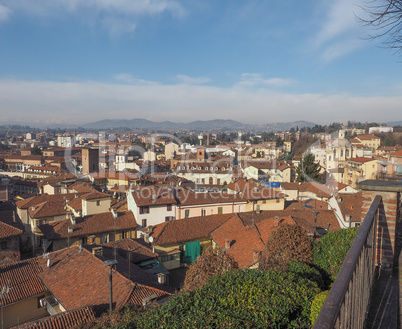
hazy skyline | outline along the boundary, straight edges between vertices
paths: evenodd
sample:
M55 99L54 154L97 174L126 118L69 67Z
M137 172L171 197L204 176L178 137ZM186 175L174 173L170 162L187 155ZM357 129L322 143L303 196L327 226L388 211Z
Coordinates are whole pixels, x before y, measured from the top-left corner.
M364 14L358 6L363 1L336 0L326 4L317 0L272 2L264 0L245 1L233 0L191 2L175 0L36 0L0 0L0 92L1 122L16 122L33 125L38 122L55 123L84 123L107 119L141 118L157 121L187 122L196 120L231 119L251 124L303 120L321 123L352 120L385 122L401 120L402 86L400 57L378 47L378 43L364 40L371 32L359 26L354 15Z

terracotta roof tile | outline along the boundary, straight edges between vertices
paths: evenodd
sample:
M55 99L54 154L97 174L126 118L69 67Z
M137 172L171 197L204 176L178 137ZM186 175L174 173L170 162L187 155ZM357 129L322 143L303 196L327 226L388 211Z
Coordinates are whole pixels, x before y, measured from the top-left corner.
M104 248L116 248L117 252L124 258L128 259L128 252L130 252L130 259L133 263L137 263L149 259L155 258L159 255L157 253L153 253L152 247L148 244L142 239L124 239L117 241L108 243L103 245Z
M176 194L178 200L178 204L183 206L200 205L207 204L230 203L238 202L243 203L247 202L243 196L239 194L227 194L219 192L214 192L196 193L182 188L178 188Z
M118 213L118 217L114 220L112 213L108 212L97 214L75 219L76 225L73 226L71 221L68 219L52 223L40 225L39 228L48 240L66 239L68 236L73 237L87 236L92 234L115 231L116 230L134 230L138 227L133 212L129 211L124 213ZM68 234L68 228L73 227L73 233Z
M52 202L60 202L65 203L66 200L70 200L74 199L76 194L74 193L67 193L69 194L51 195L44 195L36 196L23 200L17 202L16 204L18 208L23 209L27 209L32 206L40 204L47 201Z
M274 218L275 216L284 217L291 217L295 220L298 220L298 224L304 228L305 228L308 233L313 233L313 229L315 217L315 215L312 211L308 209L292 210L293 209L287 210L277 210L261 211L260 213L252 212L248 212L238 213L238 216L241 218L245 225L250 225L259 221L266 218ZM335 231L340 230L340 226L338 221L333 211L331 210L320 210L320 212L317 216L317 227L322 229L326 229L329 224L329 231Z
M71 310L89 305L101 307L108 305L109 301L109 268L100 260L85 249L80 250L79 247L70 247L50 254L50 267L46 267L46 259L42 259L44 270L39 276L48 288L64 307L67 310ZM133 283L125 278L117 272L113 276L113 296L116 309L123 306L133 290Z
M355 157L357 158L351 158L347 161L350 162L355 162L364 163L376 160L372 158L359 157Z
M253 250L263 251L264 244L256 227L252 225L248 226L244 225L241 219L237 215L233 215L229 220L210 234L212 238L218 245L221 249L225 248L225 240L228 239L230 244L230 248L226 249L226 253L232 256L237 263L240 269L253 265Z
M160 224L153 227L151 236L154 238L153 244L156 245L172 244L180 242L190 241L206 237L214 230L227 221L234 214L215 214L215 215L192 217L184 219L171 221Z
M36 259L30 259L11 264L0 266L0 286L10 285L11 289L8 294L5 295L4 300L4 305L11 304L24 299L44 293L48 290L47 289L38 276L42 271L41 266L37 263Z
M132 194L137 205L138 206L164 205L171 204L176 204L177 202L172 192L167 189L154 186L148 186L132 192Z
M360 192L353 194L346 194L338 195L337 199L339 207L344 217L347 215L351 215L351 221L358 222L362 220L361 216L362 212L362 193L360 190Z
M105 193L99 192L95 190L96 191L91 191L93 192L86 193L80 196L83 200L92 200L97 199L108 198L112 197L110 195Z
M96 317L95 310L90 306L88 306L50 316L20 325L11 328L14 329L60 329L75 328L81 325L94 321Z

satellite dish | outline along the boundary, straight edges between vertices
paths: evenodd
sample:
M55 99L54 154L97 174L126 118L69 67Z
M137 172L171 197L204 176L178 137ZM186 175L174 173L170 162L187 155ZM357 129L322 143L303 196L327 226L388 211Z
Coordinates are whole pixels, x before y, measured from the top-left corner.
M152 243L154 239L153 237L149 237L149 239L148 239L150 243Z

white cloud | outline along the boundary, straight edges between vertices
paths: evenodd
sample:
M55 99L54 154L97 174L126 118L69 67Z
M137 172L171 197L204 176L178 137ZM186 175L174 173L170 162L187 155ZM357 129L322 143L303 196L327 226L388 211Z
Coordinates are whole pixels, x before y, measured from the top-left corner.
M121 83L129 84L142 85L154 85L158 84L158 83L151 81L135 78L134 76L128 73L121 73L113 76L113 78L117 81Z
M180 74L176 76L176 80L184 84L203 84L207 83L211 81L209 78L205 77L192 77L185 75Z
M399 109L402 102L402 96L384 97L377 96L359 97L347 94L324 95L320 94L297 94L273 92L267 89L254 89L233 87L225 88L208 86L177 84L169 85L153 84L148 81L135 84L115 84L92 82L67 82L0 80L0 102L2 106L2 121L22 121L27 124L40 120L47 120L53 118L69 123L82 124L103 119L119 119L146 118L157 121L168 120L182 122L220 118L229 118L243 122L259 124L282 121L307 120L319 123L329 123L333 121L361 120L386 122L395 120L400 117Z
M359 37L363 31L356 20L355 12L359 9L358 5L362 3L362 0L357 0L353 1L347 0L333 0L328 8L321 8L320 12L326 10L326 14L322 15L322 20L321 27L312 40L312 50L321 53L321 57L324 62L330 61L345 55L355 50L364 46L364 41L360 40Z
M0 22L2 22L8 20L9 17L11 13L11 10L7 7L1 4L0 5Z
M241 76L241 81L236 84L238 86L245 87L264 86L279 87L283 87L288 86L295 83L295 80L291 79L276 78L264 79L260 74L254 73L243 73Z
M64 17L68 13L78 18L83 22L92 25L94 22L108 29L111 35L120 34L124 32L132 33L135 29L140 18L144 17L162 15L160 14L168 13L174 17L183 17L186 12L182 5L176 0L77 0L0 0L4 2L8 7L17 13L22 12L27 15L41 18L52 17ZM0 19L1 17L1 6L0 8Z

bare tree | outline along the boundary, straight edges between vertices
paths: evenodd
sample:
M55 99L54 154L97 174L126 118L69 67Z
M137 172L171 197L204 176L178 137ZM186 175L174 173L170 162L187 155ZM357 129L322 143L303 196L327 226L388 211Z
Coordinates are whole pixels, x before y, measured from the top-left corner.
M205 285L208 279L215 275L224 273L227 271L234 269L238 269L238 266L231 256L225 253L218 249L210 247L207 247L199 258L195 262L190 265L188 270L187 270L183 288L184 291L190 291Z
M372 0L364 2L365 4L362 8L367 15L367 17L362 17L358 16L357 20L364 26L370 27L377 32L369 37L371 39L385 38L383 44L388 48L394 49L397 51L402 51L402 0Z
M312 258L312 243L305 230L296 225L285 224L281 224L278 228L269 235L260 259L259 268L261 270L277 269L282 270L287 270L290 261L297 261L306 263L310 263Z

